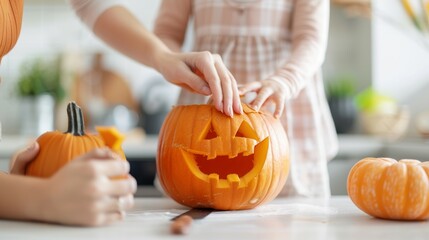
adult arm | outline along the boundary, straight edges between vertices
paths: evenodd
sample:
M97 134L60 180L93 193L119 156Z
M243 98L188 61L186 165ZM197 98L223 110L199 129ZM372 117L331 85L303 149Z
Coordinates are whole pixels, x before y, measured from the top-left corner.
M213 55L208 52L190 53L186 54L171 51L160 39L146 29L132 13L125 8L114 4L113 1L109 1L109 6L103 3L105 0L70 0L77 14L91 27L95 34L111 46L131 58L158 71L170 82L192 91L205 95L212 95L215 106L218 110L232 116L234 111L238 113L242 112L238 91L235 80L223 64L219 56ZM194 72L198 71L202 73L203 78Z

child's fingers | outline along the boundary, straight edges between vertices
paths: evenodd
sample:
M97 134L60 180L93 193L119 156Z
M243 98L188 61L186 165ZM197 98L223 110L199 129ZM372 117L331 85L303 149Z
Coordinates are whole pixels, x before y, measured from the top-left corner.
M273 91L271 88L262 88L258 93L258 94L254 100L252 102L251 107L257 111L259 111L259 110L263 104L267 101L268 98L272 95Z
M24 174L27 164L34 159L37 155L39 151L39 144L36 142L34 142L31 144L25 149L16 154L11 161L10 166L10 173L13 174Z
M110 196L123 196L135 193L137 189L137 185L136 180L132 177L125 179L111 180L107 186L107 183L105 189L104 187L104 192Z
M102 176L106 177L110 177L123 176L128 174L130 170L130 166L127 161L119 160L115 160L109 159L111 160L90 160L83 162L76 162L72 161L71 164L80 164L80 170L83 176L90 178L97 178Z
M103 220L100 225L109 225L119 221L123 220L125 216L125 212L123 211L119 211L121 212L114 212L106 213L103 218Z
M134 200L133 195L130 194L125 196L119 197L109 197L104 200L102 205L99 210L104 212L108 212L108 213L124 211L130 209L134 204Z
M274 116L275 118L279 118L283 113L284 108L285 106L285 102L284 98L283 98L279 96L275 96L274 99L274 100L276 107L274 112Z
M110 149L107 147L104 147L100 148L96 148L90 151L89 152L78 157L77 157L75 161L85 161L97 159L113 159L120 160L120 159L119 155L115 153Z

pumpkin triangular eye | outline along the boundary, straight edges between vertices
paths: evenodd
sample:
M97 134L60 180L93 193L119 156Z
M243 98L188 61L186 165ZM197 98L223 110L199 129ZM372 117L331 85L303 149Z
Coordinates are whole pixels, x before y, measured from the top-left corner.
M203 138L209 140L218 137L218 134L216 133L212 124L210 124L210 126L207 132L205 137Z
M243 121L240 126L236 134L235 133L235 137L239 137L248 138L254 139L258 141L259 139L254 129L245 121Z

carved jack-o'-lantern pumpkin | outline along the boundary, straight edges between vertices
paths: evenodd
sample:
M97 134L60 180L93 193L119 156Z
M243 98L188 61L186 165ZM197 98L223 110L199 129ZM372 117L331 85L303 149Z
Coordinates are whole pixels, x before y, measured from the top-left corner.
M157 170L160 182L166 193L179 203L190 207L209 208L224 210L251 209L276 197L284 185L289 171L289 148L286 134L280 122L267 113L257 112L243 104L244 114L229 117L219 112L211 105L190 105L174 107L167 117L161 129L159 139L157 161Z

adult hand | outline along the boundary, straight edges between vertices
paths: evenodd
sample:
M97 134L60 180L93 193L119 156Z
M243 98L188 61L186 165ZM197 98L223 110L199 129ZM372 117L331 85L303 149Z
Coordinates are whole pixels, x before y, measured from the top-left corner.
M126 210L132 207L134 202L133 197L137 187L135 179L129 175L126 179L112 180L111 177L120 176L126 176L130 169L129 163L120 159L120 157L106 148L100 148L92 151L72 161L66 165L44 183L40 191L41 205L38 213L42 221L53 222L72 225L93 226L98 226L110 224L123 219Z
M220 56L216 54L212 54L207 52L178 53L165 51L158 55L157 66L157 70L170 82L194 92L205 95L212 95L213 103L216 109L227 115L232 117L234 112L242 114L242 109L236 81L224 64Z
M34 142L31 144L26 148L20 151L14 155L10 162L9 173L11 174L24 175L25 173L27 164L34 159L37 155L39 151L39 144L36 142Z
M245 95L247 93L252 92L256 92L257 96L249 103L251 107L258 111L261 107L266 105L269 103L275 103L275 110L273 114L275 118L279 118L282 114L284 110L285 104L285 100L286 102L288 96L287 91L285 84L282 84L275 80L268 79L266 80L253 82L240 86L239 90L241 95Z

